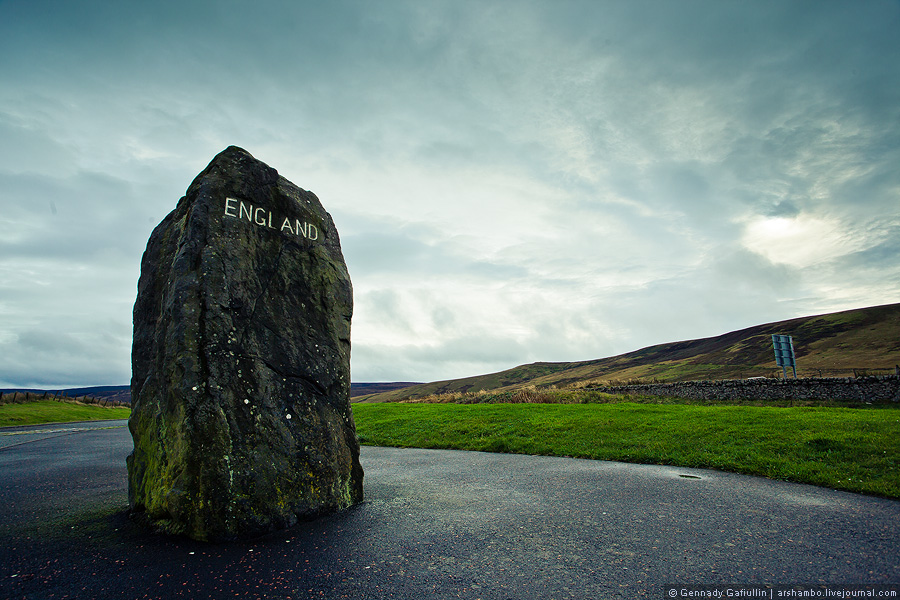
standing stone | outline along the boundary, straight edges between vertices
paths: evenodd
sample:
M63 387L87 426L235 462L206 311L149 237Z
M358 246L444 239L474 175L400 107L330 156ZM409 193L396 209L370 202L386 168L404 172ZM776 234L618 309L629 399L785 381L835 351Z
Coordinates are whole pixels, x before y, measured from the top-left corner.
M153 231L143 257L134 314L132 412L129 423L135 451L128 457L129 499L133 512L167 532L185 534L195 539L217 541L245 538L293 525L300 519L346 508L363 500L363 473L349 397L352 288L333 221L314 194L299 188L242 149L232 146L223 151L197 176L175 208Z

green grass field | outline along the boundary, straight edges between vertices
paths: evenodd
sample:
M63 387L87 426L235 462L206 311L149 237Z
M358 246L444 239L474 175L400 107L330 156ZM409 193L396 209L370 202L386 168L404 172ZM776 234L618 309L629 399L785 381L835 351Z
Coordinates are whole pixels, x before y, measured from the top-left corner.
M93 405L88 405L50 400L18 404L14 403L0 405L0 427L41 424L47 423L117 419L127 419L130 413L130 409L126 407L114 407L110 408Z
M453 449L562 456L715 469L760 476L900 499L900 406L862 408L727 406L619 403L585 404L384 404L355 404L353 410L361 443L371 445ZM129 410L51 401L0 405L0 426L25 425L55 422L128 418Z
M900 407L863 408L724 406L619 403L615 404L389 404L355 404L353 408L361 444L452 449L562 456L717 469L900 499Z

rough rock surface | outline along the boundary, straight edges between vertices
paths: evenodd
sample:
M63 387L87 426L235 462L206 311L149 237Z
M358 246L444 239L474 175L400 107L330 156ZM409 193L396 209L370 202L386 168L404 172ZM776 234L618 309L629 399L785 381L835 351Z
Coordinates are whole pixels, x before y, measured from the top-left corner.
M359 462L359 447L349 400L352 288L333 221L314 194L299 188L242 149L229 146L198 175L176 207L151 234L142 262L134 318L131 434L136 448L128 458L129 498L133 511L167 531L202 540L219 541L245 538L293 525L300 519L345 508L362 501L363 472Z

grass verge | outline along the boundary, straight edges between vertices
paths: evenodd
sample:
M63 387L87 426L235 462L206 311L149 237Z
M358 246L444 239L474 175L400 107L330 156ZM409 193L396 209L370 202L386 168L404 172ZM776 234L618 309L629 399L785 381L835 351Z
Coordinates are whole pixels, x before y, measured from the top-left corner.
M900 499L900 409L893 407L866 408L723 406L624 403L612 404L384 404L355 404L353 408L360 443L371 445L451 449L561 456L717 469Z
M627 402L598 404L355 404L353 408L360 443L372 445L452 449L559 456L717 469L900 499L900 407L886 406L868 408L719 406L684 404L643 404ZM49 400L24 404L0 404L0 426L30 425L55 422L127 419L131 409L120 407L110 408Z
M19 404L0 404L0 427L41 424L46 423L103 420L127 419L130 414L130 409L126 407L106 407L69 402L48 400Z

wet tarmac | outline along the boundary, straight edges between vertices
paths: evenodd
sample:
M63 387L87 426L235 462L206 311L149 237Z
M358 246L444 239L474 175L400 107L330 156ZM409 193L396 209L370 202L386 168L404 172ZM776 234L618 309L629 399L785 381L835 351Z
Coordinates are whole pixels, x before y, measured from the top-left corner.
M0 598L169 598L378 599L469 598L473 599L662 598L666 584L900 584L900 502L807 486L712 471L561 458L451 451L363 447L366 502L358 507L250 542L214 545L152 534L128 520L125 457L133 448L123 421L0 430Z

